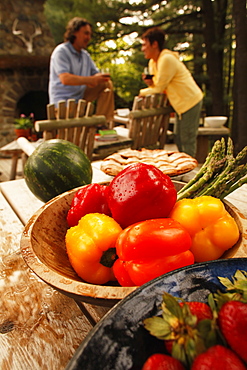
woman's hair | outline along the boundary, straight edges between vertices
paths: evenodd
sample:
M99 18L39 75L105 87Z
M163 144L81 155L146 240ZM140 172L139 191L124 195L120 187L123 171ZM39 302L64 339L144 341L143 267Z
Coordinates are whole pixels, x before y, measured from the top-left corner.
M90 23L90 22L83 18L77 17L75 17L69 21L66 28L66 32L64 34L64 41L69 41L73 44L75 40L74 32L78 31L82 27L88 25L92 28L92 26Z
M149 29L142 35L142 39L148 39L151 45L152 45L154 41L157 41L158 45L160 50L163 50L164 46L165 38L165 33L161 28L157 27L154 27Z

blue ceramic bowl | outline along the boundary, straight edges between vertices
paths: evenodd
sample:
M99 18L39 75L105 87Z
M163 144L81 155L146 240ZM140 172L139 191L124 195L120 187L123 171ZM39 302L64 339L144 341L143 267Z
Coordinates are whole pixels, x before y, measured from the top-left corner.
M140 370L147 357L156 352L164 352L164 345L162 341L155 338L150 335L143 326L143 319L158 314L163 293L166 292L189 301L197 300L206 303L208 294L219 289L224 290L217 277L224 277L231 278L238 269L247 271L247 258L234 258L232 259L211 261L206 263L200 263L173 271L151 281L136 290L121 301L109 311L106 315L94 328L82 343L67 366L65 370L77 370L81 369L86 370Z

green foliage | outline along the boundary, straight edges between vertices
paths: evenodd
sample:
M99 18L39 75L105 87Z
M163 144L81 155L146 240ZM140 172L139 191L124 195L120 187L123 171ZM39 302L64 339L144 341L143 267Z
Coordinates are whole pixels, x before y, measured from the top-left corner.
M73 2L69 0L53 1L54 0L50 1L47 1L44 5L44 11L46 16L47 22L50 26L51 32L53 36L56 43L57 44L61 43L63 40L63 36L67 22L73 17L75 16L73 10L72 11L73 3Z
M137 69L135 65L127 62L126 63L114 66L111 73L112 78L114 85L115 91L118 96L126 102L126 104L115 107L118 108L123 107L127 107L131 108L133 101L134 96L138 95L140 88L144 88L143 82L141 78L141 72Z
M18 119L17 117L14 121L14 124L16 129L28 129L33 127L33 121L34 117L32 112L28 117L23 114L22 113Z

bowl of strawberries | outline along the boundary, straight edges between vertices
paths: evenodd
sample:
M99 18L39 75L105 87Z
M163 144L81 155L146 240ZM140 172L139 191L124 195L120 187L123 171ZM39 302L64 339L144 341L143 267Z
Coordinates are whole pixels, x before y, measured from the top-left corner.
M247 357L246 353L247 341L247 258L235 258L226 260L217 260L185 267L157 278L143 285L129 295L116 305L94 328L81 344L65 370L93 370L97 368L112 369L151 370L159 368L183 370L188 369L222 369L228 370L237 369L246 369L247 363Z

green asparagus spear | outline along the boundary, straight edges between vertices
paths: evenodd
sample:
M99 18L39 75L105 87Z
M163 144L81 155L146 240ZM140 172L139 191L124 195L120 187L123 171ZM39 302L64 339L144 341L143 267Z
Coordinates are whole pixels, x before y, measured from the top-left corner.
M216 141L211 151L208 155L205 162L194 178L187 183L178 193L178 200L185 198L193 198L198 196L207 195L215 196L222 199L244 183L247 183L247 176L245 177L247 170L247 165L241 165L241 161L247 156L247 146L240 151L234 159L234 146L231 138L229 138L226 147L224 137L220 140Z
M226 190L222 193L220 199L222 199L231 193L235 190L240 187L244 184L247 183L247 176L246 176L244 177L243 177L232 186Z
M215 162L215 158L221 160L224 156L224 146L222 142L222 140L217 140L214 144L212 149L208 155L204 163L200 169L197 173L178 193L179 194L180 194L184 193L186 189L188 189L202 177L207 172L209 168L212 164L212 161ZM204 185L205 181L203 181Z
M231 172L229 173L224 177L221 177L220 181L219 181L213 185L215 186L209 188L205 195L211 195L217 197L221 199L221 196L224 191L229 188L246 174L247 169L247 165L241 165L237 167Z
M227 182L234 179L234 177L238 175L241 170L241 169L237 167L236 162L237 162L237 158L236 156L236 160L233 155L233 143L231 139L229 137L228 142L226 160L225 168L218 175L210 184L209 187L204 188L200 193L198 196L207 195L212 195L216 196L216 193L219 197L219 188L220 190L221 188L223 192L223 187L225 187L226 189ZM243 157L244 153L244 151L242 151L241 155L238 156L238 162L240 162Z
M198 179L198 181L191 185L190 188L186 189L184 192L180 193L177 194L177 200L180 200L184 198L189 198L199 189L209 180L213 173L213 171L208 170L203 176Z
M239 165L242 161L247 155L247 146L246 146L237 154L236 159L236 165Z
M182 188L178 193L177 199L179 200L183 198L195 197L200 195L200 192L202 192L207 188L210 186L210 180L214 179L215 173L216 175L219 170L219 169L223 167L225 162L225 158L218 161L217 160L213 158L210 164L207 168L207 170L203 175L199 177L197 181L193 183L190 187L186 189Z

